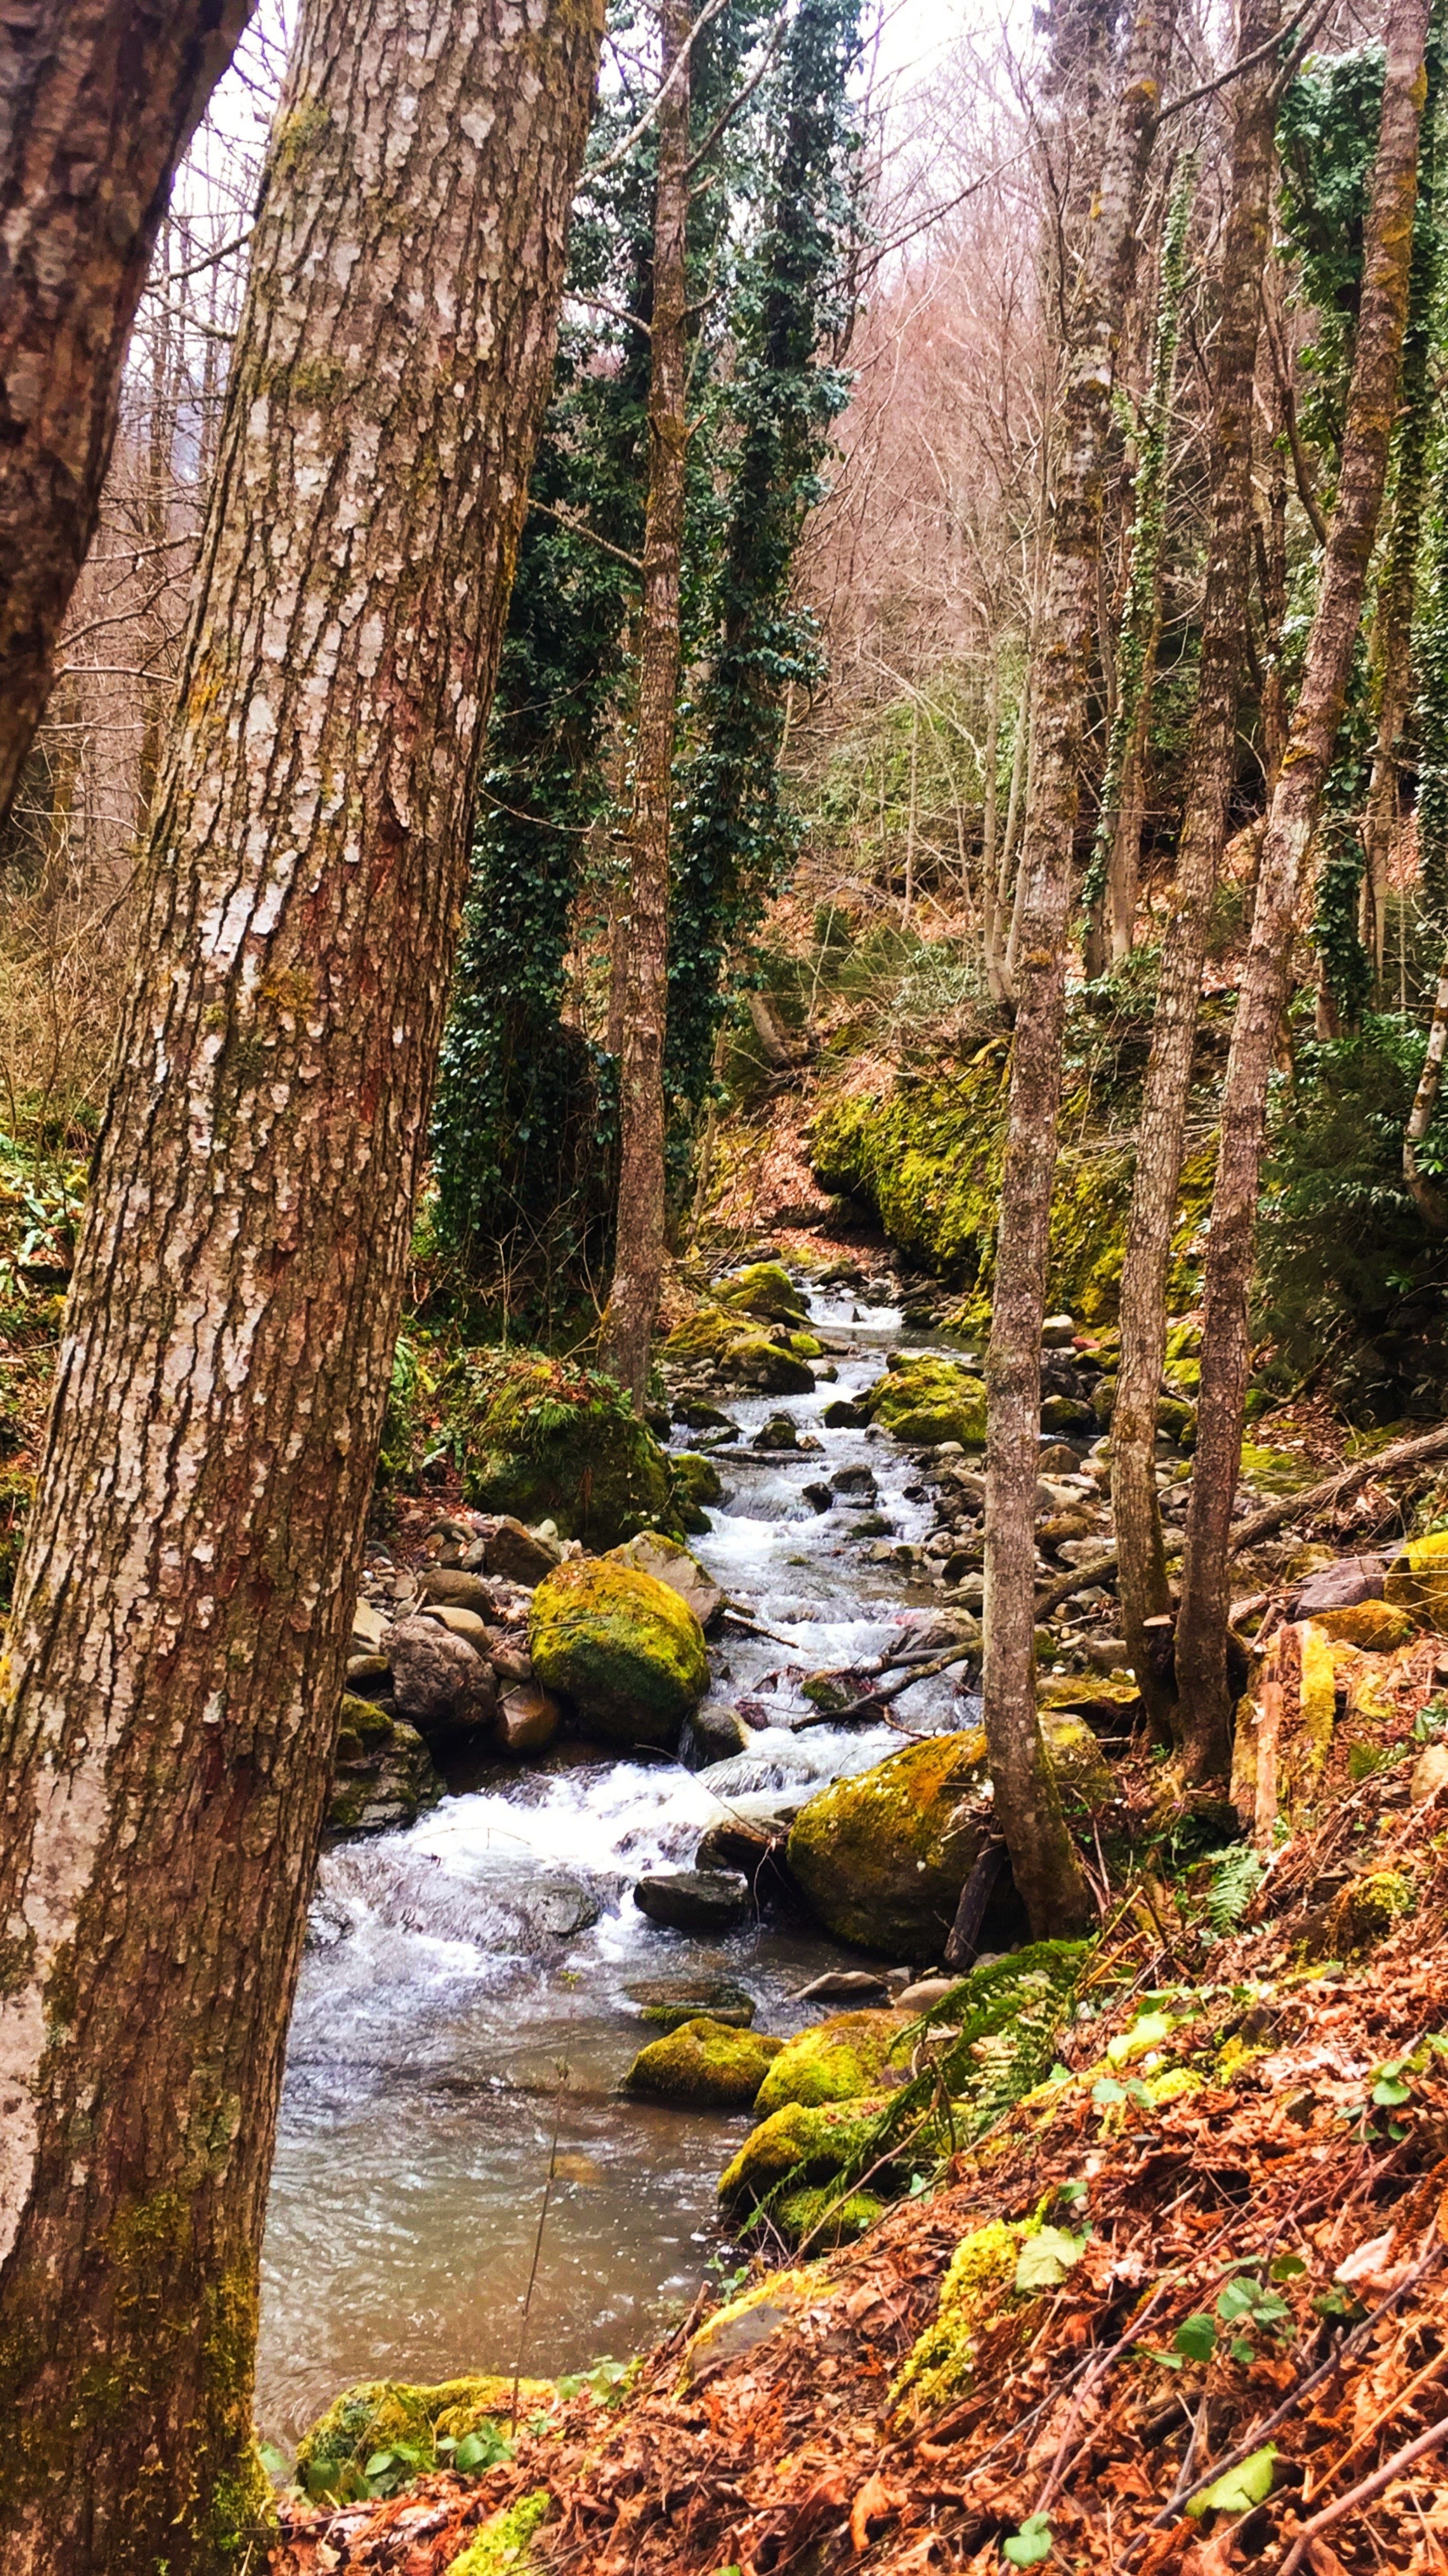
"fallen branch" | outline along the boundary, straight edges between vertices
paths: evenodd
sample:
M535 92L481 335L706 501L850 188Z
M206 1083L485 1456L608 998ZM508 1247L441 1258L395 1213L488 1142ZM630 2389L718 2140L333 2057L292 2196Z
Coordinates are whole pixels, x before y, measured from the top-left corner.
M1428 1433L1358 1459L1315 1486L1298 1491L1246 1516L1233 1530L1228 1553L1237 1554L1307 1513L1323 1512L1372 1477L1390 1473L1448 1453L1448 1426L1447 1422ZM1119 1554L1114 1546L1092 1562L1078 1567L1044 1588L1035 1601L1037 1619L1073 1596L1116 1575Z
M1323 2509L1301 2528L1282 2567L1281 2576L1294 2576L1314 2538L1357 2507L1374 2499L1412 2464L1448 2440L1448 2416L1443 2417L1393 2455L1381 2468L1367 2477L1335 2503Z

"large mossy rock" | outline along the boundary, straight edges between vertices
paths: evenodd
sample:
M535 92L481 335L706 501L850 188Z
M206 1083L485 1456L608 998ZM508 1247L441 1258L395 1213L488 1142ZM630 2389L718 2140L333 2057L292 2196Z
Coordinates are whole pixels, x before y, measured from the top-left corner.
M698 1618L673 1589L653 1576L621 1563L575 1559L564 1564L534 1592L529 1621L529 1647L536 1679L568 1700L586 1728L616 1743L671 1749L683 1722L704 1695L709 1679L707 1651Z
M807 1300L779 1261L764 1260L749 1266L714 1286L714 1295L718 1303L769 1323L797 1324L808 1320Z
M1448 1632L1448 1530L1409 1540L1395 1559L1385 1578L1384 1597L1389 1604L1405 1609L1440 1633Z
M719 1377L758 1393L783 1395L812 1392L816 1380L805 1358L779 1343L751 1318L713 1303L702 1307L669 1335L663 1346L665 1359L712 1369Z
M834 2015L797 2036L784 2047L762 2079L755 2107L761 2120L791 2102L811 2107L880 2093L903 2081L909 2069L897 2055L904 2034L916 2026L916 2016L903 2010L871 2009Z
M650 1429L634 1415L625 1392L610 1378L538 1352L471 1354L449 1411L450 1428L463 1449L465 1498L483 1510L513 1516L527 1524L550 1518L561 1537L578 1539L589 1548L607 1548L649 1527L680 1537L668 1460Z
M987 1789L987 1747L982 1729L915 1742L863 1774L835 1782L808 1803L791 1830L787 1856L795 1879L818 1916L837 1937L892 1958L920 1962L940 1956L967 1878L981 1853L998 1831ZM1049 1756L1067 1809L1100 1804L1111 1790L1110 1774L1090 1729L1075 1717L1042 1712L1041 1722Z
M628 2089L686 2106L723 2110L750 2109L772 2063L786 2046L782 2040L700 2016L641 2049L624 2079Z
M902 1441L933 1445L950 1439L968 1447L983 1446L986 1439L986 1390L983 1381L958 1363L932 1355L892 1354L884 1374L862 1400L871 1419Z
M775 2111L751 2132L720 2178L719 2197L724 2209L733 2215L757 2206L788 2178L800 2185L827 2181L857 2161L867 2146L884 2097L867 2098L812 2107L791 2103Z

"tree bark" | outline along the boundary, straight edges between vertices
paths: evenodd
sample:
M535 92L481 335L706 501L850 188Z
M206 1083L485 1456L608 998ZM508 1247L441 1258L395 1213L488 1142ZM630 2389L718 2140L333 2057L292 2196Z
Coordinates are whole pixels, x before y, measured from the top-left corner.
M1253 930L1239 996L1221 1114L1221 1134L1204 1291L1202 1376L1176 1657L1180 1703L1179 1740L1186 1775L1199 1780L1224 1770L1230 1755L1231 1710L1226 1668L1228 1540L1238 1473L1249 1357L1248 1298L1266 1099L1279 1021L1286 999L1297 904L1340 721L1384 486L1396 400L1413 235L1428 0L1394 0L1388 19L1386 83L1366 242L1363 286L1339 485L1299 698L1264 838Z
M0 0L0 827L5 820L48 693L59 629L94 529L115 430L126 345L176 167L249 18L255 0Z
M1448 1234L1448 1197L1439 1184L1421 1170L1417 1153L1434 1119L1441 1088L1444 1060L1448 1050L1448 957L1440 968L1440 972L1424 1062L1404 1132L1402 1159L1403 1176L1426 1226L1436 1235Z
M596 73L602 6L305 0L271 151L169 742L142 877L137 963L96 1158L0 1699L0 2324L0 2560L9 2576L205 2576L256 2560L260 2480L250 2444L258 2254L286 2033L327 1789L342 1673L466 867L472 783L502 628L533 441L549 387L565 233Z
M615 1264L602 1331L604 1361L643 1411L650 1341L665 1259L665 1107L663 1074L667 1008L669 855L674 751L681 662L680 594L687 469L686 330L690 70L686 59L659 112L652 283L648 493L644 539L628 914L625 930L625 1006L620 1083L621 1138ZM666 83L687 42L691 20L682 0L662 0L661 77Z
M1131 271L1135 226L1170 44L1172 0L1141 0L1131 31L1122 85L1101 166L1063 361L1063 448L1056 476L1047 590L1033 677L1031 785L1018 888L1020 936L1013 967L1017 1006L988 1365L989 1429L986 1524L984 1713L997 1804L1019 1890L1037 1935L1079 1928L1094 1913L1090 1893L1055 1791L1036 1714L1034 1638L1034 1517L1040 1430L1040 1355L1061 1073L1067 921L1071 894L1083 719L1094 616L1113 358Z
M1254 390L1273 163L1274 67L1269 61L1234 85L1231 196L1223 240L1209 471L1212 506L1198 691L1187 761L1189 789L1178 855L1176 893L1165 941L1141 1115L1121 1296L1121 1366L1111 1428L1113 1506L1121 1572L1120 1591L1128 1656L1152 1720L1169 1729L1176 1707L1147 1654L1146 1622L1172 1613L1155 1479L1156 1406L1165 1355L1167 1275L1180 1179L1202 974L1236 761L1236 718L1252 565L1252 439ZM1281 0L1242 0L1237 52L1241 59L1267 43L1281 22Z

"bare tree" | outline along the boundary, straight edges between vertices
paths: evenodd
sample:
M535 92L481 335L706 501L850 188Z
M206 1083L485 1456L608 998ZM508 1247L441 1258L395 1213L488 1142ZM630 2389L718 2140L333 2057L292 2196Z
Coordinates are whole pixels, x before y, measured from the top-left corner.
M0 17L0 822L5 819L49 689L56 638L92 535L115 428L127 340L178 162L251 12L255 0L9 0Z
M36 1505L18 1580L1 1704L0 2339L10 2433L0 2471L0 2558L11 2576L92 2576L100 2566L207 2576L233 2563L263 2496L250 2433L258 2251L284 2051L466 864L470 799L537 423L549 383L567 216L587 126L602 18L552 1L416 10L411 0L306 0L271 153L171 736L162 764L140 905L138 956L79 1254Z
M1221 1133L1204 1288L1202 1379L1176 1651L1181 1756L1188 1777L1206 1778L1224 1769L1230 1753L1231 1705L1227 1679L1228 1545L1238 1475L1250 1350L1248 1300L1268 1083L1288 981L1297 908L1340 722L1384 487L1397 395L1413 236L1428 0L1393 0L1388 19L1386 80L1365 247L1364 273L1338 490L1297 706L1266 826L1251 942L1240 990L1221 1112Z

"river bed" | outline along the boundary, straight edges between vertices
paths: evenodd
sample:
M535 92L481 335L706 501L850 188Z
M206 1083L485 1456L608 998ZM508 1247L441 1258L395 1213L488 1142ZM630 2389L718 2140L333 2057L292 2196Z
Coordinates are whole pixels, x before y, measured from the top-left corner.
M843 1665L879 1654L926 1610L902 1608L907 1577L848 1534L858 1515L842 1504L817 1513L800 1490L839 1467L868 1460L879 1490L872 1507L905 1539L923 1535L931 1517L917 1462L884 1434L821 1426L823 1407L870 1384L901 1329L898 1311L838 1295L813 1298L810 1327L827 1339L839 1377L800 1397L720 1400L746 1441L781 1408L823 1445L794 1456L721 1453L726 1499L693 1547L702 1564L788 1646L725 1627L713 1653L715 1695L737 1703L760 1733L714 1783L665 1759L610 1761L573 1742L530 1769L490 1767L407 1830L337 1848L323 1862L295 2013L264 2249L257 2417L272 2440L290 2441L344 2385L361 2378L437 2379L516 2367L525 2287L538 2248L522 2367L547 2376L634 2351L689 2306L718 2243L714 2187L748 2119L686 2113L619 2094L620 2079L650 2033L626 1991L637 1980L700 1972L737 1979L756 1998L755 2028L788 2035L821 2014L797 1993L827 1968L870 1965L800 1919L759 1921L722 1940L659 1931L631 1903L631 1882L652 1866L687 1865L725 1794L756 1788L797 1794L881 1759L902 1741L889 1727L791 1729L808 1708L780 1669ZM960 1725L975 1714L946 1676L911 1693L911 1729ZM551 2154L556 2172L540 2246L539 2219Z

